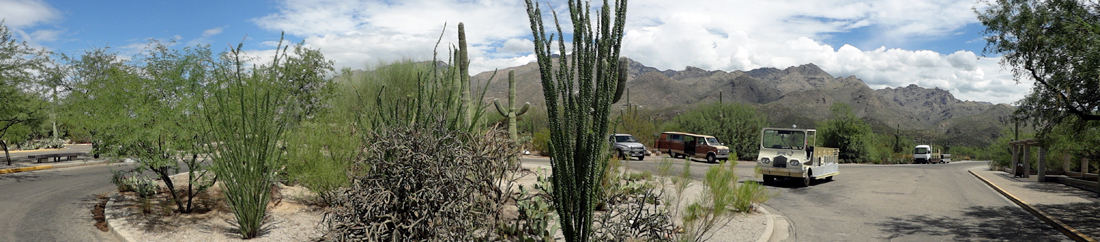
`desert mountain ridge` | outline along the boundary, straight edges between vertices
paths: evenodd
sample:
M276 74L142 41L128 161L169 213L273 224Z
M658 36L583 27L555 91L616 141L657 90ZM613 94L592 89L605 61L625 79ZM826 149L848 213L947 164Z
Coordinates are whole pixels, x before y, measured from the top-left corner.
M628 95L616 105L624 106L628 103L672 115L683 111L696 104L721 101L747 104L757 107L773 125L784 126L815 127L816 122L831 118L830 106L835 103L845 103L852 107L854 113L870 123L877 133L895 129L926 132L929 136L952 135L995 138L1006 125L1015 108L1006 104L959 100L947 90L936 88L926 88L913 84L903 87L890 87L874 90L856 76L835 77L812 63L780 69L767 67L744 71L706 70L690 66L682 70L660 70L630 59L629 64ZM540 83L537 62L498 70L486 93L485 100L491 102L493 98L507 99L508 84L505 78L510 70L516 70L517 103L530 102L537 107L542 107L544 100ZM490 71L474 75L473 81L483 83L494 74Z
M987 102L965 101L955 98L949 91L937 88L926 88L913 84L903 87L890 87L874 90L856 76L835 77L812 63L780 69L769 67L743 71L706 70L690 66L682 70L660 70L629 59L629 78L627 82L627 92L616 106L624 107L628 104L655 111L661 116L667 118L689 109L696 104L718 102L747 104L756 107L776 127L798 126L812 128L819 122L833 117L829 108L836 103L847 103L856 115L869 123L877 133L892 133L897 130L934 139L957 139L964 143L986 143L999 136L1008 123L1015 108L1006 104L992 104ZM497 70L493 79L487 87L484 101L491 102L495 97L506 103L508 91L507 72L516 71L516 103L531 102L534 108L544 109L544 101L537 63L532 63ZM494 74L493 70L473 75L471 79L476 87L482 87Z

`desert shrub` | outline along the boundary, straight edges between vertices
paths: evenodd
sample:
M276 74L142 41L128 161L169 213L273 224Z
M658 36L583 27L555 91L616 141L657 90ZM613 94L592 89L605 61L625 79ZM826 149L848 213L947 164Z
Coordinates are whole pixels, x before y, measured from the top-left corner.
M532 191L521 185L519 187L520 192L516 196L516 204L518 212L518 218L511 224L506 224L501 230L501 239L506 240L512 238L518 241L553 241L556 233L560 228L558 224L554 223L558 218L553 206L553 202L549 195L553 193L551 182L549 177L544 175L544 170L541 168L535 171L536 180Z
M542 129L533 134L532 143L532 147L531 145L533 151L537 151L540 155L545 156L549 156L550 149L549 148L549 143L550 133L549 129Z
M664 193L663 186L654 185L659 181L649 180L653 175L649 173L634 173L621 169L617 159L612 158L605 176L605 183L602 187L604 210L596 214L593 237L593 241L669 241L672 237L676 227L667 209L660 206L660 200Z
M143 198L147 198L152 196L156 194L157 190L157 185L156 181L150 178L143 176L130 176L125 179L124 183L134 191L139 197Z
M299 127L288 134L287 142L288 146L287 150L286 175L289 180L300 184L318 194L318 202L322 205L329 205L335 202L340 187L347 187L350 183L346 172L359 154L362 141L355 133L357 129L346 123L341 123L326 119L318 119L302 123Z
M745 213L751 212L757 204L762 204L772 197L769 192L761 185L753 181L747 181L742 183L736 187L735 192L736 199L734 199L733 205L734 211Z
M517 170L518 164L509 161L517 155L515 143L508 141L506 133L496 129L490 130L487 135L473 135L450 127L443 117L435 122L410 125L394 125L371 133L365 138L372 142L364 152L365 159L356 162L351 169L364 172L360 175L351 178L351 187L341 194L339 207L326 215L326 223L331 227L326 236L334 240L389 241L469 241L493 235L482 228L497 228L501 225L500 210L507 197L499 183L506 173Z

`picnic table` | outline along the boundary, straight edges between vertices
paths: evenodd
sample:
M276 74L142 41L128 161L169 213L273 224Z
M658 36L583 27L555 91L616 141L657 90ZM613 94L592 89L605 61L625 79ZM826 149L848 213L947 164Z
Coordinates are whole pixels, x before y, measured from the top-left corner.
M37 159L37 163L40 163L50 158L54 158L54 162L59 162L61 157L67 157L67 160L72 160L79 156L87 156L86 152L71 152L67 153L56 153L52 154L32 155L28 156L29 159Z

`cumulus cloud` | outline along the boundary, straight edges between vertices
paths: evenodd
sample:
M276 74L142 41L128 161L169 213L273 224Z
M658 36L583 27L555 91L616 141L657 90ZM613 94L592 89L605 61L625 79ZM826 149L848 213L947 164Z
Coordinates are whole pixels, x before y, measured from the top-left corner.
M1009 73L1001 69L996 58L979 58L974 52L965 50L948 53L890 47L916 39L925 40L954 35L964 27L976 23L971 1L941 0L903 1L809 0L766 1L746 0L701 0L691 1L635 0L630 2L622 54L646 65L662 69L682 69L687 66L730 71L769 67L784 68L813 62L835 76L857 75L873 88L896 87L910 84L948 89L961 99L1008 103L1022 98L1031 83L1016 84ZM369 0L363 1L301 0L282 2L275 13L252 20L256 25L303 38L309 47L318 48L339 67L361 68L378 62L405 59L425 60L432 58L433 48L444 58L456 40L456 23L465 22L473 73L525 64L533 61L530 28L522 2L511 0L413 0L403 1ZM861 43L846 43L838 47L825 44L856 30L868 33ZM556 0L540 5L546 13L550 5L560 14L566 12L563 1ZM854 46L883 46L873 49L861 49ZM562 29L571 29L566 22ZM543 20L552 21L547 14Z
M4 24L10 27L17 28L28 27L42 23L52 21L60 18L60 13L48 4L40 0L0 0L0 18L4 19Z

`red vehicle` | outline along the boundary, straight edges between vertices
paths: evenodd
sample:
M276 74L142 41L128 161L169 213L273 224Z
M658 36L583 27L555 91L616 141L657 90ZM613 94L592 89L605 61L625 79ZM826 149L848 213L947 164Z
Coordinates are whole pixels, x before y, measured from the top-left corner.
M667 153L674 158L678 158L687 157L704 159L708 162L715 163L721 160L727 160L729 155L729 148L718 141L718 139L712 136L680 132L665 132L657 139L656 147L659 151Z

